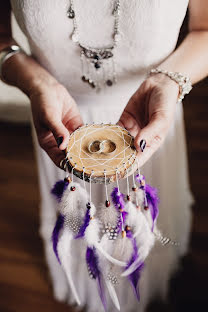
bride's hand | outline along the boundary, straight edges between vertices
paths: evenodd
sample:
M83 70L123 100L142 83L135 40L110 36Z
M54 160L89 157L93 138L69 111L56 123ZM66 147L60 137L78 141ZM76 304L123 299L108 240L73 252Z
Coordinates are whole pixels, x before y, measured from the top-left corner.
M30 97L33 117L34 123L36 130L39 143L42 148L46 151L49 156L58 167L60 165L60 161L64 158L64 154L63 150L67 147L67 143L69 138L69 134L79 127L83 124L79 111L75 102L73 98L69 94L67 90L63 86L56 82L55 82L42 85L34 90L31 91L29 95Z
M140 168L145 163L160 146L164 140L170 127L174 121L174 117L179 90L177 83L173 81L168 77L163 74L154 74L147 78L142 84L129 101L122 114L118 123L119 124L127 129L135 138L135 146L138 152L138 159Z

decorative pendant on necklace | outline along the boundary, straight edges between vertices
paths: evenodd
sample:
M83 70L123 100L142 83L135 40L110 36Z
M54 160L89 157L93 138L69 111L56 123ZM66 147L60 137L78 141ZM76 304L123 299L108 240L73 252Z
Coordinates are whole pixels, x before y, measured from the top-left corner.
M114 58L114 50L121 38L120 31L120 0L114 0L112 16L114 17L113 38L112 46L101 48L92 48L84 46L80 43L79 27L78 26L77 12L74 5L74 0L70 0L70 4L67 13L67 17L73 21L73 31L71 37L72 41L80 47L81 51L80 58L81 56L82 70L82 74L81 78L83 82L88 83L90 86L98 91L104 86L108 86L109 87L116 83L116 74Z
M115 75L113 53L114 47L104 48L101 49L85 47L83 45L79 44L81 51L82 73L82 80L87 83L93 88L100 89L104 84L108 86L112 86L115 81Z

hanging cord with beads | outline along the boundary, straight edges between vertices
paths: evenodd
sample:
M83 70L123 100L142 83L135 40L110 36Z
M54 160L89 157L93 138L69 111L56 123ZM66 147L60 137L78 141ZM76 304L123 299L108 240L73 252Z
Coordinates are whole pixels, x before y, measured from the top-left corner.
M125 237L124 222L122 212L123 212L121 208L120 213L121 223L122 235L124 237ZM116 168L116 180L118 191L118 195L121 195L119 186L118 177L118 168Z
M139 191L138 190L135 179L135 176L133 172L132 176L133 182L132 190L135 192ZM139 208L139 204L137 194L135 197L136 207Z
M126 178L127 186L127 200L130 201L130 195L129 180L128 173L128 169L125 163L124 164L124 165L126 169L127 174Z
M106 198L105 206L108 207L110 206L110 201L109 200L107 186L106 173L106 169L104 169L105 182L105 186Z
M90 185L90 193L89 200L91 206L92 200L92 183L91 179L93 174L94 174L94 172L92 169L91 174L89 179Z

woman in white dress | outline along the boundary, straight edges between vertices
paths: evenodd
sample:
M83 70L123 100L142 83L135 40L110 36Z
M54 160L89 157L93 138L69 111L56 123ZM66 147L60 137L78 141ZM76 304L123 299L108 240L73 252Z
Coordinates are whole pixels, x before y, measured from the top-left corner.
M56 219L57 207L50 194L50 190L55 181L64 176L64 172L58 168L70 133L85 122L89 123L96 122L119 122L134 135L140 165L149 183L158 188L161 202L158 222L160 229L174 240L180 242L180 246L176 248L156 245L146 263L140 282L141 301L139 306L127 285L120 287L119 294L122 312L144 311L148 303L156 296L165 299L168 291L168 281L177 268L180 257L187 251L191 219L190 207L192 199L189 188L187 173L187 167L182 105L177 100L179 92L179 85L164 73L156 73L146 77L150 70L157 67L170 71L184 73L194 83L204 78L208 72L208 6L206 0L187 0L120 0L119 26L121 38L115 49L117 83L103 87L97 92L81 79L82 74L80 58L80 50L71 37L73 30L73 21L66 16L70 2L66 0L11 0L12 9L19 25L27 37L30 45L32 57L20 52L7 59L2 66L1 75L5 82L21 89L30 98L34 123L38 140L34 134L38 165L41 197L41 225L40 232L44 241L46 255L53 284L54 296L59 300L73 303L73 298L70 292L65 275L52 252L51 233ZM79 42L88 46L101 47L107 46L111 43L114 27L112 13L114 1L73 0L79 31ZM96 293L94 284L89 280L86 267L77 260L74 266L74 277L83 305L87 305L89 312L102 311L100 300ZM8 0L0 4L0 51L14 43L11 32L9 19L10 5ZM189 4L189 33L181 45L174 51L180 29ZM102 192L99 186L95 186L99 189L94 200L102 201ZM76 259L83 256L80 248L73 251ZM113 307L109 305L109 311L114 311Z

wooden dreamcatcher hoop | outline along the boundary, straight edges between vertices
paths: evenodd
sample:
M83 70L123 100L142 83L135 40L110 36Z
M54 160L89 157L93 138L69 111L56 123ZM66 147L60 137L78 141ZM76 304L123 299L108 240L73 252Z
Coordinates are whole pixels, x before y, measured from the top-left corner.
M79 128L71 134L66 151L66 158L68 170L81 179L82 179L96 183L110 183L122 178L124 178L131 174L136 170L138 165L136 161L137 153L134 144L134 137L126 130L118 125L108 124L91 124Z

